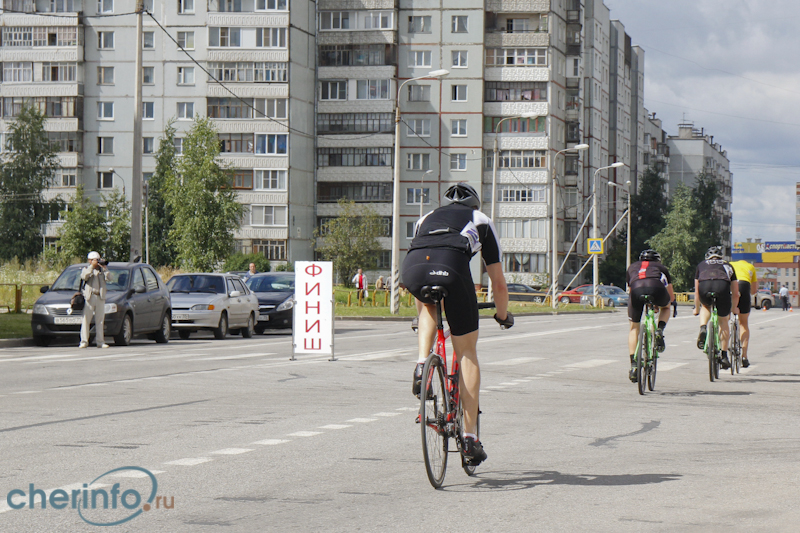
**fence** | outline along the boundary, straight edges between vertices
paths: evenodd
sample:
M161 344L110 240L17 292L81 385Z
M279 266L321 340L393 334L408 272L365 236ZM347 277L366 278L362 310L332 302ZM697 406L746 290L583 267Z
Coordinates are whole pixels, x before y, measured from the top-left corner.
M20 313L32 308L35 302L40 295L39 288L45 284L41 283L2 283L0 286L0 309L4 308L9 312Z

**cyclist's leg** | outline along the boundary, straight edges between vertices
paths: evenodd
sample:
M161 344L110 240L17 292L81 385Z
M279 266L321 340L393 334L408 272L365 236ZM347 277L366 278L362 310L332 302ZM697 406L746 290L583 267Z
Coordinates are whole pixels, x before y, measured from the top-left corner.
M749 313L743 314L740 311L739 317L740 339L741 343L742 357L743 363L748 360L747 364L749 367L748 354L748 350L750 334L749 321Z
M419 311L418 340L419 351L418 354L418 363L424 363L431 351L435 340L436 330L436 306L433 304L426 304L417 300Z
M478 338L478 330L463 335L451 336L453 346L459 362L459 392L464 412L464 434L476 435L479 402L480 376L480 369L477 356L476 346Z
M640 322L636 322L630 321L630 329L628 338L628 342L629 352L631 359L632 365L635 352L639 334L640 328Z

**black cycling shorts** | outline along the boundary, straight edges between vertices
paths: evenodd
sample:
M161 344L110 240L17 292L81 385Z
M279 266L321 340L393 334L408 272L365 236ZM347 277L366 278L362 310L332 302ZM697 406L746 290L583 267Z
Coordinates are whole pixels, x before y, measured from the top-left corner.
M667 307L671 303L668 290L659 279L646 279L631 286L631 294L628 305L628 313L630 322L640 323L643 312L645 303L640 297L646 295L651 296L654 304L659 307Z
M700 303L710 307L711 303L711 299L708 295L713 292L716 296L716 305L719 317L725 317L730 314L732 306L732 296L730 290L730 281L726 280L705 280L699 282L699 289Z
M469 266L470 257L462 252L446 249L417 249L409 252L402 265L402 280L407 289L418 299L424 303L431 304L435 302L421 296L421 287L436 285L445 287L448 293L444 301L444 310L452 335L461 336L478 330L479 319L475 289Z
M746 314L750 313L751 309L752 299L751 290L751 286L749 282L740 280L738 281L739 291L739 297L738 308L740 314Z

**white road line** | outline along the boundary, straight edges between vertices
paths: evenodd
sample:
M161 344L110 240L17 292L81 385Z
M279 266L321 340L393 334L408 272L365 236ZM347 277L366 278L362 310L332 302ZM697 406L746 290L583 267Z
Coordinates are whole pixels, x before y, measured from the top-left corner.
M367 423L375 421L377 419L367 418L356 418L352 419L346 421L348 422L359 423Z
M187 458L166 462L162 464L184 466L193 466L212 461L214 459L203 457L197 458Z
M127 470L125 471L120 471L113 474L109 474L108 478L109 477L132 478L144 478L149 476L145 473L140 471L134 470ZM152 474L159 474L165 472L160 470L148 469Z
M33 394L41 392L42 391L29 390L27 391L22 391L10 393L13 394Z
M531 381L528 379L515 379L514 382L523 383L527 383Z
M792 317L794 315L788 314L787 315L763 321L759 321L754 324L758 325L776 321L779 320Z
M236 455L254 451L253 449L235 448L228 448L219 450L210 452L210 453L220 455Z
M418 411L419 409L419 407L400 407L402 408L398 408L395 410L402 411Z
M256 445L260 445L271 446L280 444L290 442L290 440L278 439L266 439L264 440L263 440L251 443L252 444Z
M339 430L352 427L351 425L337 424L329 424L324 426L320 426L319 429Z
M383 417L391 417L396 416L401 414L402 413L394 412L380 412L372 415L370 416Z
M516 382L501 382L500 385L507 386L514 386L520 384Z
M688 363L668 362L659 362L657 368L658 371L668 371L673 370L682 366L688 365Z
M400 355L410 355L416 352L409 348L404 348L402 349L397 349L393 350L363 353L361 354L345 355L339 356L339 359L344 359L354 361L365 361L378 359L392 357Z
M616 360L600 359L592 359L590 360L573 363L566 365L562 368L585 369L592 368L618 362Z
M500 386L488 386L487 389L494 390L504 389L506 387Z
M499 361L483 363L487 365L510 366L522 364L534 361L542 360L545 358L537 357L522 357Z
M299 431L292 433L288 434L288 436L299 437L309 437L321 434L324 432L306 431Z
M249 358L267 356L273 355L277 355L277 353L261 352L256 353L242 354L239 355L204 358L196 359L202 361L230 360L242 359Z

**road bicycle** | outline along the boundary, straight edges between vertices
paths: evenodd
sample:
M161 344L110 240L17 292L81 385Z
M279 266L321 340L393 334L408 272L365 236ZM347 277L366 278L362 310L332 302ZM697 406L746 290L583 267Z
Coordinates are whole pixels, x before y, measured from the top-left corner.
M443 324L442 301L447 295L447 290L440 286L426 286L421 289L422 296L435 302L436 308L437 331L435 344L423 367L419 417L421 428L422 447L428 479L434 488L441 488L446 472L448 453L459 453L464 471L470 476L474 474L476 466L468 464L461 452L464 446L463 438L464 414L459 393L459 366L454 350L448 374L446 359L445 341L450 332L445 332ZM478 303L478 309L496 307L493 302ZM478 415L476 434L480 438L480 409ZM449 442L451 438L455 441L456 450L449 451Z
M640 325L640 330L635 355L635 359L637 367L636 374L639 394L644 395L646 389L653 391L655 387L657 367L658 355L655 336L656 328L655 306L650 295L643 295L639 297L645 302L644 314L643 312L644 319Z
M729 349L731 366L730 369L732 375L739 372L741 365L742 357L742 351L739 327L739 316L736 314L732 314L730 330L730 351Z
M721 347L719 331L719 319L716 304L716 294L712 292L707 295L711 301L710 310L711 308L711 316L708 322L704 350L707 356L709 365L709 377L711 382L719 378Z

